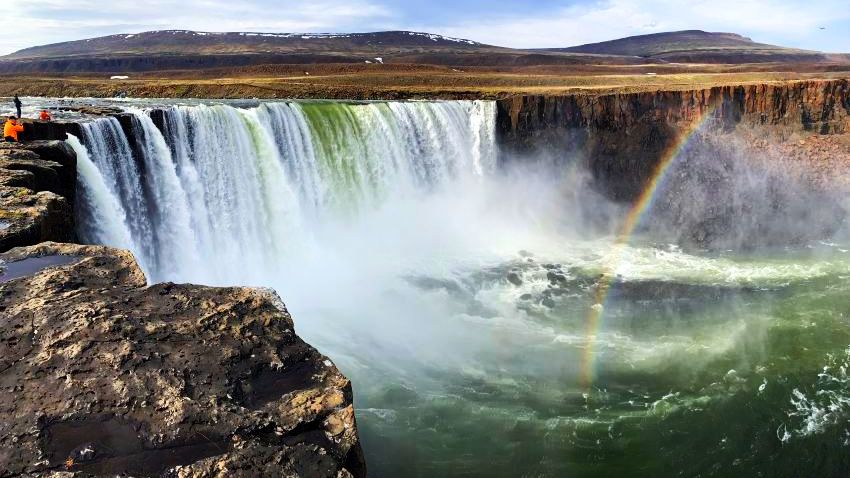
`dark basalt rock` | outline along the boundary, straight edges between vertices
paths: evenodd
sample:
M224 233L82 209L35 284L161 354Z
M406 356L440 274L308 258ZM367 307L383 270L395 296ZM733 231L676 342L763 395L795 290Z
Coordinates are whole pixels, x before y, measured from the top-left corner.
M36 121L24 119L23 122L25 130L19 134L19 138L25 143L31 141L64 141L69 133L80 138L82 134L80 123L72 121Z
M71 257L0 284L0 459L0 476L94 476L253 477L258 476L337 477L366 476L354 417L350 382L323 356L296 336L291 318L274 291L245 288L214 288L189 285L161 284L149 287L130 253L102 247L47 243L0 254L0 260L13 264L39 257Z
M67 144L57 141L38 141L21 145L0 144L0 219L5 227L0 227L0 252L16 247L30 245L45 241L73 241L75 237L73 203L76 193L76 156Z

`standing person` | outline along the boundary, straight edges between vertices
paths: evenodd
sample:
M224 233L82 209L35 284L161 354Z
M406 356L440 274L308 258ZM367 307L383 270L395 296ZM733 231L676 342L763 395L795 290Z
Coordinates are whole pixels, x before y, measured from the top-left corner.
M17 112L17 118L21 118L22 116L21 107L22 109L22 104L17 94L14 97L14 102Z
M13 116L10 116L4 126L4 138L6 142L18 142L18 133L25 131L23 125L17 124L17 117Z

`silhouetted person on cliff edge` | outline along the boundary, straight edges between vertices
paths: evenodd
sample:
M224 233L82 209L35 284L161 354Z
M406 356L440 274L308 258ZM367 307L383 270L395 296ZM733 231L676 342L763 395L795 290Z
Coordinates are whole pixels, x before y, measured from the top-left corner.
M17 117L11 115L4 126L4 137L5 141L11 143L18 142L18 133L25 131L23 125L17 124Z
M22 109L22 104L17 94L14 97L14 102L17 112L17 118L21 118L22 116L21 107Z

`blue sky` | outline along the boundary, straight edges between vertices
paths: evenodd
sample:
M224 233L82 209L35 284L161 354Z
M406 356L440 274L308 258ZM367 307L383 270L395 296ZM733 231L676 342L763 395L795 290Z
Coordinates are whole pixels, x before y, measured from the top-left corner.
M9 30L0 40L0 53L7 53L29 46L112 34L164 29L188 29L210 31L326 32L345 32L399 29L431 32L467 38L496 45L516 47L562 47L638 34L685 29L697 29L740 33L762 42L834 52L850 52L850 0L535 0L531 1L439 0L278 0L110 0L25 0L4 11L4 22Z

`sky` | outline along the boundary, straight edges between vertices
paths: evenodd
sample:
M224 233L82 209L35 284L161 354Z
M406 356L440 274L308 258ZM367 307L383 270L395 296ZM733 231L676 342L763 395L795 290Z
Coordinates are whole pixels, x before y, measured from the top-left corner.
M113 34L168 29L212 31L309 32L356 32L390 30L413 30L465 38L495 45L520 48L563 47L641 34L688 29L739 33L765 43L832 52L850 52L850 0L448 0L239 0L33 0L12 3L4 12L4 22L10 30L0 38L0 54L10 53L25 47Z

